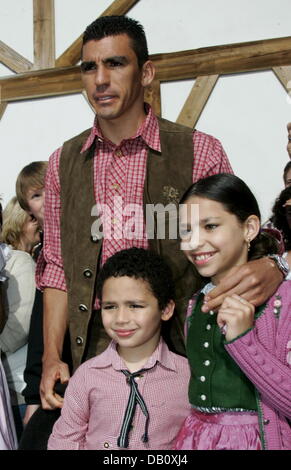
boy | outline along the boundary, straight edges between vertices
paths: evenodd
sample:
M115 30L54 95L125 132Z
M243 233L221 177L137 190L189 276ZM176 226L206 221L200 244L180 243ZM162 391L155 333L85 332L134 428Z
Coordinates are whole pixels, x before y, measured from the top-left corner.
M140 248L131 248L117 253L107 260L101 271L97 284L97 294L100 299L103 325L107 333L113 340L104 352L81 365L70 380L65 395L61 416L54 426L48 445L48 449L86 450L127 448L132 449L171 449L175 436L189 409L188 394L189 369L186 359L171 352L160 335L162 322L168 321L172 317L175 305L173 300L174 286L170 270L161 257L154 253Z

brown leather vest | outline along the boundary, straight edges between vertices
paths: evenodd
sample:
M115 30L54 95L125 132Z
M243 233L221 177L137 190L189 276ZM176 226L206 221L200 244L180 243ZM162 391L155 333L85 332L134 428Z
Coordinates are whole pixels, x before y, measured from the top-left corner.
M91 235L91 228L95 218L91 216L91 210L95 204L93 183L93 167L94 145L87 151L81 154L81 149L91 130L90 129L66 142L63 147L60 162L61 204L61 247L68 293L69 323L73 361L75 369L81 362L85 349L88 327L91 315L94 298L94 289L98 267L98 262L102 243L98 238ZM193 152L192 129L159 118L161 153L148 149L147 168L144 186L144 214L146 214L146 205L160 203L164 205L171 203L177 204L183 193L192 184ZM171 342L176 350L181 353L185 353L183 329L186 305L191 294L201 286L201 280L180 249L179 239L169 239L167 231L169 219L166 214L166 239L158 239L156 235L158 230L158 218L154 214L154 239L149 239L149 248L165 257L172 269L176 285L176 300L177 310L176 315L172 322L170 334Z

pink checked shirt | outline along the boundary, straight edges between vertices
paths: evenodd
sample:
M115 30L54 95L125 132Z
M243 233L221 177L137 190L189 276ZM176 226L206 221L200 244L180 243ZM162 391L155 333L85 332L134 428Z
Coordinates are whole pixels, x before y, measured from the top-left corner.
M84 363L78 368L70 380L65 395L61 416L55 424L48 443L48 450L118 450L117 441L120 431L130 392L130 388L121 369L127 369L123 361L116 351L116 345L113 341L102 354ZM143 443L140 437L144 434L145 418L139 406L136 407L133 423L133 428L130 433L128 450L163 450L171 449L175 438L184 420L191 410L188 399L188 384L190 376L190 372L187 359L170 352L162 338L157 348L144 367L151 369L144 372L137 381L139 391L145 402L149 412L149 443Z
M161 152L158 121L151 108L147 106L147 116L134 137L124 140L117 146L103 137L96 118L91 132L83 147L82 152L90 148L92 144L96 142L94 161L94 183L96 203L112 206L112 202L115 196L121 197L123 206L133 203L143 207L143 190L146 171L147 152L149 147ZM60 211L61 207L60 198L59 161L62 148L59 148L50 158L46 181L45 192L44 256L47 263L44 272L37 271L37 283L40 288L51 287L66 291L66 284L61 253L60 232ZM193 182L203 177L223 172L232 173L232 169L220 142L212 136L196 131L193 135L195 154L193 161ZM135 239L129 239L123 237L117 242L104 238L102 250L102 264L116 251L134 246L148 248L147 238ZM144 233L144 220L142 212L138 223L141 227L141 232ZM95 302L95 307L99 306Z

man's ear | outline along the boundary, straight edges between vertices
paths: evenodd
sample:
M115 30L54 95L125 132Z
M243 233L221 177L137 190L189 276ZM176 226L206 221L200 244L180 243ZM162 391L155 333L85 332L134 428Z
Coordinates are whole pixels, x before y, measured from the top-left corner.
M142 67L142 77L141 82L143 87L149 86L152 82L154 78L155 74L155 67L152 61L149 60L145 62Z
M166 321L168 320L173 316L175 307L175 302L172 300L170 300L166 307L162 310L161 320Z

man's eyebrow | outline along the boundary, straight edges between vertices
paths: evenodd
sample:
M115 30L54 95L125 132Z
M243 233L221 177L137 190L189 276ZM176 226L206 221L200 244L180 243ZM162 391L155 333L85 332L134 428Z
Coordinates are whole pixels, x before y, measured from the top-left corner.
M128 60L126 56L111 56L113 57L109 57L102 60L103 63L114 62L128 63Z

